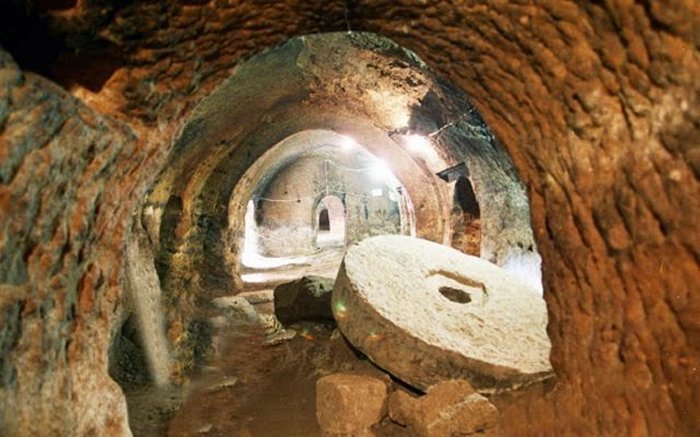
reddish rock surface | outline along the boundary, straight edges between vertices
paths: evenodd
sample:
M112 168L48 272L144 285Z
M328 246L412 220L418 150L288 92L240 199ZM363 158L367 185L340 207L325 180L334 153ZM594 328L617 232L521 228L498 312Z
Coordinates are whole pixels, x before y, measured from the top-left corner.
M352 28L378 32L417 52L435 69L467 92L507 150L528 189L536 238L542 257L553 365L560 379L557 388L544 398L500 412L506 434L539 436L543 433L689 435L700 433L700 303L699 284L700 142L699 15L697 0L599 3L547 1L529 4L495 1L458 6L439 1L376 1L353 3L347 15ZM164 160L182 116L224 77L239 59L299 33L345 29L346 2L156 2L80 1L36 3L47 11L49 33L77 49L96 39L109 43L107 50L96 46L53 66L54 76L87 106L40 77L21 74L4 53L0 65L0 221L3 233L0 262L1 293L2 427L13 435L124 430L123 399L105 371L108 340L120 312L123 293L120 283L122 243L136 199ZM115 55L120 59L95 84L81 80L92 56L101 63ZM129 128L104 115L121 120L142 134L138 142Z
M316 384L316 411L318 422L324 432L340 434L360 433L367 430L381 420L387 412L387 383L381 380L362 375L344 374L332 374L319 379Z
M107 375L107 351L115 328L123 312L119 262L127 220L134 206L140 178L135 172L145 164L146 155L138 138L128 126L96 113L55 85L38 76L22 73L6 53L0 51L0 220L3 242L0 247L0 427L5 435L53 435L129 434L125 402L119 386Z
M397 390L390 395L388 408L391 419L400 424L408 426L409 432L422 437L435 437L465 435L494 431L498 423L499 415L496 407L483 396L475 392L469 383L463 380L449 380L437 384L429 389L425 396L417 398L401 390Z

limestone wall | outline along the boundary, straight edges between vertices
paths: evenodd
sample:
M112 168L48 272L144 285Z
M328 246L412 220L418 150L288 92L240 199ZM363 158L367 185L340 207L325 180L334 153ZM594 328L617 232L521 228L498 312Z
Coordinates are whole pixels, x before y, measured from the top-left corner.
M344 158L342 152L336 148L334 156L324 154L303 157L276 173L260 193L257 202L261 219L257 232L264 235L260 242L266 254L273 256L299 255L316 250L318 228L317 205L326 192L341 197L345 206L344 216L346 236L345 240L348 245L372 235L401 232L401 219L397 195L392 201L389 190L396 193L395 187L391 186L377 174L369 155L360 158L349 154ZM378 189L382 191L377 197L373 191Z

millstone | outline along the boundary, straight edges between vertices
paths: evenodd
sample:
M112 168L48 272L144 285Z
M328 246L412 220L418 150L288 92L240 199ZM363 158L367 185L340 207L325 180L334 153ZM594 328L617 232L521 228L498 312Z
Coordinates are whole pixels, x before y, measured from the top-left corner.
M332 301L334 316L341 331L360 350L378 365L414 387L424 390L441 381L459 378L468 379L473 386L481 391L513 389L549 378L553 375L549 360L550 344L546 332L547 316L545 303L538 293L494 264L436 243L409 237L392 235L371 238L351 247L343 260L333 291Z

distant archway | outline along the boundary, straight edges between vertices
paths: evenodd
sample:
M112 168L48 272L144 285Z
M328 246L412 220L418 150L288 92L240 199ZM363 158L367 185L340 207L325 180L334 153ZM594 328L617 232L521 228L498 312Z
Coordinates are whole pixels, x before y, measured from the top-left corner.
M324 232L329 232L330 228L329 213L327 208L322 208L319 214L318 223L318 231L319 233Z
M452 247L470 255L476 256L480 256L481 252L481 239L480 207L472 184L468 178L464 176L460 176L455 180L452 213Z
M480 208L471 182L465 176L460 176L456 181L455 185L454 198L455 205L459 207L463 213L468 214L477 220L480 216Z
M332 195L326 195L320 199L315 209L317 245L322 246L344 245L346 241L346 209L344 203L338 196Z

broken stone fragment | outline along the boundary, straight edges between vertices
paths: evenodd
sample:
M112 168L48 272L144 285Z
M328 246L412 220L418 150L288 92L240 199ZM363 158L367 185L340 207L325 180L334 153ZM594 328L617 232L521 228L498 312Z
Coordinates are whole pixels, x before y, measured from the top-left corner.
M259 315L251 303L243 297L239 296L225 296L213 300L212 302L217 308L221 309L225 318L225 323L237 325L240 324L254 324L259 322Z
M316 414L319 425L324 432L336 434L368 435L370 427L381 421L387 410L387 383L379 379L360 375L337 373L320 378L316 385Z
M437 384L429 389L427 395L420 397L415 397L404 391L394 391L389 398L388 409L390 418L395 422L408 427L412 435L423 437L441 437L461 435L465 435L492 430L498 425L499 416L496 407L483 396L475 392L469 383L464 380L449 380Z
M238 382L238 378L234 376L222 376L221 378L207 388L209 392L216 392L228 388L232 387Z
M206 423L208 424L203 425L196 431L198 435L199 434L206 434L210 432L213 426L211 423Z
M547 315L544 301L538 293L502 269L487 261L464 254L446 246L420 239L396 235L371 238L351 247L343 260L333 292L332 306L338 327L350 342L379 366L411 385L424 391L442 380L465 379L482 392L518 388L553 376L549 360L550 345L546 331Z
M333 315L331 309L331 295L334 283L334 279L317 276L305 276L294 281L280 285L274 289L274 300L275 314L282 323L287 324L302 320L317 321L333 320Z
M264 331L264 335L263 346L274 346L286 341L290 340L296 336L296 331L292 329L285 329L284 327L274 315L270 314L260 314L260 326Z
M396 423L404 426L408 426L410 419L416 415L414 409L418 408L417 398L407 393L406 391L400 389L391 393L388 400L388 415L391 420Z
M215 307L222 311L222 315L210 319L211 325L218 329L220 333L225 332L230 328L245 326L252 326L262 331L263 336L263 340L262 344L266 346L273 346L285 341L292 339L296 334L295 330L285 328L273 314L259 313L248 300L240 296L227 296L218 298L213 301Z

